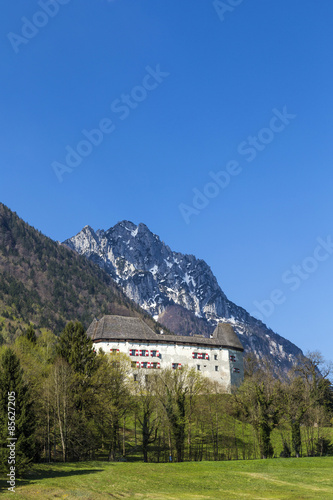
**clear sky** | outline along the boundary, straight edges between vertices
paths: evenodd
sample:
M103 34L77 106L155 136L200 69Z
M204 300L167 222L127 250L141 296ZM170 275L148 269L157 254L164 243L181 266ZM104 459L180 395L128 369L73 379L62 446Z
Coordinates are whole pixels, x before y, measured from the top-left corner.
M306 351L319 349L327 359L333 360L333 309L332 142L333 102L332 31L333 4L332 0L224 0L180 0L19 0L5 3L0 20L1 81L0 88L1 201L44 234L61 241L79 232L86 225L106 229L123 219L144 223L174 250L195 255L209 263L227 297L262 319L268 326Z

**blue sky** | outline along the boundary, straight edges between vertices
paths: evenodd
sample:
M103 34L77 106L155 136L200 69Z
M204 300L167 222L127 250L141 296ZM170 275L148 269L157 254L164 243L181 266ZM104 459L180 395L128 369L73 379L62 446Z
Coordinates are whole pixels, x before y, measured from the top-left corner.
M207 260L227 297L262 319L268 326L306 351L319 349L327 359L333 360L332 330L333 318L333 252L329 240L333 238L332 215L332 90L333 84L332 55L333 33L331 27L333 8L332 0L220 1L218 7L213 1L108 0L19 0L7 4L0 19L2 73L0 88L1 201L44 234L61 241L77 233L84 225L106 229L123 219L144 223L173 249Z

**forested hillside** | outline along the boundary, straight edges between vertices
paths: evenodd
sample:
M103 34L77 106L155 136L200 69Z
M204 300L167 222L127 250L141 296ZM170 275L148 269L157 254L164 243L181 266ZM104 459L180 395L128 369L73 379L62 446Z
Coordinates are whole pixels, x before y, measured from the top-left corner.
M153 330L158 330L159 326L151 317L126 297L111 277L96 265L66 247L48 238L26 223L4 205L0 205L0 340L10 342L25 329L29 322L33 323L37 329L49 328L55 333L60 333L68 320L79 320L87 328L94 317L98 318L105 314L116 314L130 316L140 316Z

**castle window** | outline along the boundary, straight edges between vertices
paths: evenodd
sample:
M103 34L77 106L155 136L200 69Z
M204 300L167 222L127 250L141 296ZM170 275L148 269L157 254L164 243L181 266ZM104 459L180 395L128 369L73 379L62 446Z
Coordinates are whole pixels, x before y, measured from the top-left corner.
M181 365L182 367L181 363L172 363L172 369L181 369Z
M234 367L233 372L238 373L240 373L240 369L239 368L235 368Z
M139 351L136 349L130 349L129 353L131 357L132 356L139 356Z
M137 362L133 361L131 361L131 366L132 368L136 368L137 366Z
M236 356L234 355L230 355L230 361L235 362L236 362Z
M214 356L214 360L217 360L218 359L218 355L215 354Z
M204 359L209 360L209 356L208 353L199 353L193 352L192 354L192 358L195 359Z
M133 376L135 383L137 380L137 374L134 374Z
M111 350L110 348L110 350L112 354L116 354L119 353L119 349L112 348Z
M150 352L150 356L153 357L160 357L160 354L158 350L151 350Z
M200 371L201 369L201 365L197 365L197 370Z
M215 366L215 370L216 372L219 371L219 367L217 366Z

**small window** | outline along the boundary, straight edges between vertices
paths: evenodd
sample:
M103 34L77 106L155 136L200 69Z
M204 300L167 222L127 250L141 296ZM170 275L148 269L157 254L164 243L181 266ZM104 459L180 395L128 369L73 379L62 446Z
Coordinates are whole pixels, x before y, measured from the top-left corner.
M218 355L216 353L214 356L214 360L217 360L218 359Z
M135 383L137 380L137 374L134 374L133 376Z
M131 362L131 367L134 368L138 367L137 366L137 363L134 361Z
M197 365L197 370L200 371L201 369L201 365Z
M216 372L219 371L219 367L217 366L215 366L215 370Z

